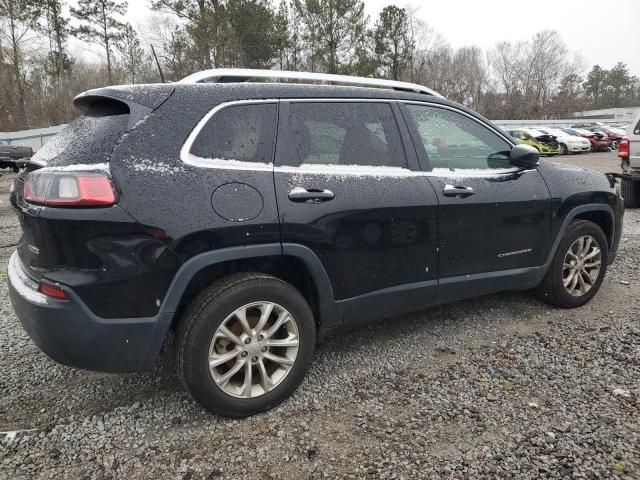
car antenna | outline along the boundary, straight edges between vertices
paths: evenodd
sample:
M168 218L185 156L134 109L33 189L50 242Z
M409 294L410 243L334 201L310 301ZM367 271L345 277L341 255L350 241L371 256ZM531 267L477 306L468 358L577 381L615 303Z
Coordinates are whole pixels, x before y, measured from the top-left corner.
M165 83L165 81L163 73L156 54L153 44L150 44L151 49L159 72L162 83Z

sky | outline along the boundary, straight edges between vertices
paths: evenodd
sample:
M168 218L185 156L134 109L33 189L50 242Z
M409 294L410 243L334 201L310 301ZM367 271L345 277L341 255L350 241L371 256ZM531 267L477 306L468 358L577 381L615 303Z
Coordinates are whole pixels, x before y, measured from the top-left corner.
M477 45L486 50L503 40L513 41L526 40L540 30L551 29L558 30L569 49L581 55L588 70L595 63L605 68L612 68L619 60L627 64L631 73L640 77L640 0L438 0L405 0L401 1L381 0L364 0L367 13L374 19L384 6L391 4L401 7L410 6L417 9L417 16L445 37L454 48L470 45ZM129 0L127 19L134 25L139 25L149 10L149 0Z

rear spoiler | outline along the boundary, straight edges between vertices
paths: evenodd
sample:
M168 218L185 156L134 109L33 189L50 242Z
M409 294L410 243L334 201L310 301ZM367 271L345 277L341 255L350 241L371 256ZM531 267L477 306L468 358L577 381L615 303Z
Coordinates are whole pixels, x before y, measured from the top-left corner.
M115 102L126 106L129 110L130 116L128 127L131 128L150 113L158 108L173 94L175 87L167 84L154 84L150 85L139 85L107 87L89 90L78 95L73 100L74 106L84 113L88 112L94 104L107 101Z

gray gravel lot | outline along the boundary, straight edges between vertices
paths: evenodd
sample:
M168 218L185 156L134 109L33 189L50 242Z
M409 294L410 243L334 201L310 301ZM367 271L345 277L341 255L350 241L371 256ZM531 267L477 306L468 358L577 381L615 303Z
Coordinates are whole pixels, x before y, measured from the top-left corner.
M309 375L291 399L268 413L238 421L224 420L204 413L181 388L165 355L153 373L114 375L75 370L55 364L31 343L12 312L5 281L0 284L0 431L22 431L0 435L0 478L176 478L183 479L261 478L640 478L640 265L640 211L627 211L619 255L596 298L583 308L568 311L551 308L527 293L502 293L391 319L329 340L318 349ZM3 273L20 231L6 199L12 174L0 178L0 259ZM620 170L614 153L563 157L564 161L607 171Z

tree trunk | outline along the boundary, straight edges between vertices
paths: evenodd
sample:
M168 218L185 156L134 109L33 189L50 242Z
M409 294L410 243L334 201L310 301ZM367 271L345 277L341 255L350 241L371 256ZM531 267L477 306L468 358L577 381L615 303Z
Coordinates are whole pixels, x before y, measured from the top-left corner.
M26 116L25 95L24 83L22 78L20 64L20 54L16 32L15 18L11 15L10 22L12 49L13 54L12 65L17 87L16 110L15 114L17 127L21 129L28 127L28 124Z
M106 53L107 67L107 72L109 86L113 84L112 76L111 61L109 35L107 21L107 13L106 15L104 0L102 3L101 1L102 13L103 41Z

